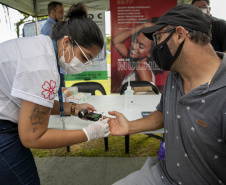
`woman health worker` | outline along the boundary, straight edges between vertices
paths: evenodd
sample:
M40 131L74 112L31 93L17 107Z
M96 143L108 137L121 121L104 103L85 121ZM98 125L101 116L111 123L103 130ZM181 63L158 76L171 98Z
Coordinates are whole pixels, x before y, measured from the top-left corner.
M106 119L102 121L90 124L82 130L64 130L48 129L49 116L55 114L60 114L60 105L58 101L54 101L57 92L59 88L60 81L58 69L58 64L65 71L70 74L75 74L84 71L90 64L92 59L96 57L103 47L104 43L103 37L99 28L91 19L87 18L87 12L82 4L78 4L72 6L69 10L65 20L56 24L52 31L52 38L43 35L32 37L15 39L0 44L0 143L0 184L14 184L18 185L23 184L30 184L35 185L40 183L34 160L29 148L37 148L48 149L66 146L108 136L109 132L109 126ZM78 112L84 109L91 111L95 110L94 106L87 104L80 104L76 105L69 103L63 103L64 111L65 115L73 115L77 116Z

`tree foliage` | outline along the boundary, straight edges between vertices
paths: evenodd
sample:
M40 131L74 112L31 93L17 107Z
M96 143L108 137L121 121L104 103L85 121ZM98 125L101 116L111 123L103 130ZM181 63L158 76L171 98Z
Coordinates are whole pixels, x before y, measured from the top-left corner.
M22 20L21 18L17 23L15 23L17 35L19 38L20 34L20 26L24 24L25 23L35 21L34 17L30 16L27 14L20 12L23 16ZM47 16L41 16L43 17L38 17L37 20L47 19L49 17ZM26 20L31 17L32 17L32 19Z
M19 29L21 24L23 24L27 22L28 22L30 21L25 20L29 18L29 15L24 13L20 12L23 16L23 18L19 20L19 21L15 23L17 36L19 39L20 33L20 29Z
M111 36L106 36L106 47L107 51L110 51L111 49Z

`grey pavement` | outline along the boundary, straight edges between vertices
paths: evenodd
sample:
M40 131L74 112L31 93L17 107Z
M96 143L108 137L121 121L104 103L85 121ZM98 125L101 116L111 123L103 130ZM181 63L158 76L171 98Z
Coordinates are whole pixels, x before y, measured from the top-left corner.
M146 161L147 157L45 157L41 158L35 157L35 161L37 166L41 182L41 185L110 185L126 176L135 171L140 169ZM156 159L157 161L157 157L153 157Z

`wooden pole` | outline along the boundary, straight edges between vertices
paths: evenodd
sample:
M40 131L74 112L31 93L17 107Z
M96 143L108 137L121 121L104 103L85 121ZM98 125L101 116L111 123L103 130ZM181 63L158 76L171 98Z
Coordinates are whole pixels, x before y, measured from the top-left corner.
M38 35L38 23L37 16L35 16L35 20L36 30L36 35Z
M37 9L36 2L37 4L36 0L33 0L34 9L35 15L35 19L36 31L36 35L38 35L38 26L37 13Z

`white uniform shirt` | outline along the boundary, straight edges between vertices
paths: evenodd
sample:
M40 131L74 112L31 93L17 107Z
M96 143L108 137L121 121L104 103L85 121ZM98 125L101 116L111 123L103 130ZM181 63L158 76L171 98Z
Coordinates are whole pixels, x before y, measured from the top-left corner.
M59 87L60 80L58 72L56 59L55 52L53 46L52 40L48 36L40 35L41 36L30 37L11 40L0 44L0 119L7 120L17 123L22 100L25 100L41 105L51 108L53 107L54 99Z

